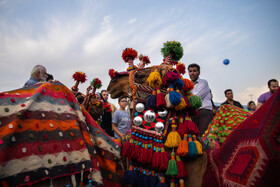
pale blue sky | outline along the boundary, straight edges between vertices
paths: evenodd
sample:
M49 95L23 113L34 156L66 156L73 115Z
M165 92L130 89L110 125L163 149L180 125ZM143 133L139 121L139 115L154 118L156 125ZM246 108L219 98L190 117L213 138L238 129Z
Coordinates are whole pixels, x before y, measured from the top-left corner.
M280 79L280 35L280 1L276 0L191 0L185 1L149 0L136 1L118 0L74 0L54 1L32 0L0 0L0 61L1 65L0 76L0 91L6 91L21 87L29 77L32 67L37 64L41 64L45 66L48 72L54 75L55 79L59 80L70 88L74 83L71 75L76 71L84 71L89 79L86 83L81 85L80 90L84 92L90 81L97 77L101 79L104 85L102 89L106 89L109 81L108 70L112 68L123 72L127 66L122 60L121 55L123 48L131 47L144 54L149 56L153 66L161 63L163 58L160 52L161 47L165 41L176 40L181 42L184 48L184 57L180 60L187 66L191 63L198 63L201 67L201 78L207 79L214 96L214 101L221 102L225 101L224 90L229 88L233 89L235 99L246 105L252 93L254 102L261 93L268 90L267 81L272 78ZM231 61L229 65L225 66L222 61L227 58ZM189 78L188 73L183 76Z

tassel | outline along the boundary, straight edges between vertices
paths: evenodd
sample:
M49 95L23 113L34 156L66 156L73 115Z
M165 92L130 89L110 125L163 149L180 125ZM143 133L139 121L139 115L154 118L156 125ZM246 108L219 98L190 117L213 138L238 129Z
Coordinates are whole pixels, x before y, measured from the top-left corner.
M170 181L170 187L175 187L175 181L176 180L172 179Z
M184 136L184 139L181 141L177 150L177 154L180 156L186 156L188 153L188 143L187 139L188 135L186 133Z
M155 86L161 87L162 83L162 81L160 73L156 71L155 71L151 73L150 72L149 78L148 76L147 81L150 87L155 88L157 87Z
M137 185L139 181L139 177L138 173L135 168L134 168L132 164L130 164L129 169L125 171L124 175L122 179L122 181L126 184Z
M185 109L187 106L187 105L183 97L181 97L181 102L177 105L175 106L175 110L177 110L177 111ZM176 91L179 93L179 90Z
M137 184L137 186L142 187L144 187L144 179L145 177L143 171L144 173L144 169L141 168L140 170L139 179L139 184Z
M193 141L195 142L197 149L197 154L199 155L203 154L202 147L201 143L198 141L195 135L193 135Z
M153 139L150 135L148 142L147 149L148 147L147 152L148 159L147 160L147 164L151 164L152 163L153 153L153 146L152 141L153 143Z
M169 160L168 167L166 171L166 175L173 176L179 175L178 174L177 166L175 158L175 154L174 151L171 155L171 159Z
M151 109L155 109L157 105L155 104L157 104L156 97L156 92L154 89L152 95L150 95L146 103L147 108Z
M167 170L169 161L170 160L170 156L168 152L166 152L163 145L162 144L161 151L161 159L160 166L159 170L162 171L163 171Z
M145 139L145 135L143 140L141 151L138 161L138 162L142 164L146 164L148 159L147 144L146 140L144 140Z
M161 153L159 151L159 146L158 148L156 143L153 144L155 144L153 149L154 151L152 161L152 166L154 169L158 169L160 167Z
M140 148L139 143L141 144L140 139L138 136L140 135L137 133L136 132L135 142L134 140L135 145L134 149L131 155L131 159L137 160L139 157L140 152Z
M143 171L143 187L145 187L149 186L150 180L150 176L149 178L148 173L149 171L145 169Z
M189 100L190 103L193 108L197 109L201 107L202 105L202 101L201 97L197 96L198 95L194 95L190 97Z
M156 91L156 95L157 109L160 109L166 107L166 103L164 95L161 93L159 88L157 86Z
M179 155L176 155L177 167L178 173L177 178L184 178L188 177L188 172L187 174L186 168L184 162L180 159Z
M183 116L180 116L179 122L178 126L177 131L183 139L184 135L187 131L187 126L184 122L184 120Z
M130 155L133 153L134 149L135 146L133 142L134 142L135 134L135 132L132 132L132 135L129 141L130 142L126 142L123 147L122 150L122 154L124 157L128 157L130 161L131 158Z
M157 183L156 187L168 187L167 183L165 183L165 177L164 176L160 176L159 179L159 183Z
M149 178L150 176L150 181L149 179L150 183L149 182L150 185L148 186L152 187L156 186L157 181L157 177L155 176L155 172L156 171L152 170L150 172Z
M192 137L189 133L188 138L188 151L189 149L188 154L189 157L193 157L197 156L197 150L195 142L192 141Z
M166 140L165 145L167 147L171 148L175 148L179 146L181 140L182 140L179 134L176 130L176 127L174 117L172 120L172 126L171 124L172 130L173 131L169 133Z
M184 82L181 78L179 78L172 83L172 87L178 89L179 90L183 88L185 83Z
M179 181L179 187L185 187L184 181L185 180L181 179Z
M168 92L165 97L166 105L167 108L173 108L174 107L171 103L169 98L170 96L170 89L168 89Z
M171 86L169 96L170 103L174 106L177 105L181 102L181 99L182 95L176 91L174 91L174 90Z
M200 133L200 132L197 126L191 119L192 118L190 118L186 116L185 118L185 122L184 122L187 128L187 133L190 134L194 134L198 136Z
M163 86L169 86L169 82L170 83L176 80L180 77L180 74L179 73L175 73L171 71L170 71L168 72L167 72L163 79Z

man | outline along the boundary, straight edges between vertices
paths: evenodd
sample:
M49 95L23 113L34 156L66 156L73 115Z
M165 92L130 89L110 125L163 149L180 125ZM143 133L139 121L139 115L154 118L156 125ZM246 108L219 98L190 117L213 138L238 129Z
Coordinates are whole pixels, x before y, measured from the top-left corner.
M48 75L47 74L46 68L44 66L40 65L36 65L32 70L31 72L31 76L29 80L24 84L24 88L32 85L35 84L40 81L44 81L46 80Z
M268 81L268 84L269 92L267 92L259 96L257 106L256 108L258 109L259 108L272 96L279 87L279 83L276 79L272 79Z
M131 129L130 118L126 110L125 109L127 105L127 99L125 96L121 96L120 98L119 96L118 103L120 108L113 114L112 127L112 128L115 133L115 138L123 140L125 136L130 130Z
M199 78L200 72L200 66L197 64L190 64L188 67L189 76L194 85L194 89L192 91L193 94L198 96L201 97L202 101L202 105L198 110L199 114L196 116L192 117L192 119L196 124L197 125L200 132L200 136L202 136L207 129L209 125L213 118L212 107L210 89L206 80L202 79Z
M240 102L233 100L233 93L231 89L226 89L224 93L225 93L225 97L228 99L220 105L228 104L236 106L243 109L243 107L240 103Z
M114 136L114 134L112 130L112 116L116 109L116 106L115 108L114 104L108 102L108 98L109 96L107 90L102 90L101 93L102 99L103 97L104 105L104 115L102 116L102 120L101 125L102 129L104 129L107 134L111 136Z

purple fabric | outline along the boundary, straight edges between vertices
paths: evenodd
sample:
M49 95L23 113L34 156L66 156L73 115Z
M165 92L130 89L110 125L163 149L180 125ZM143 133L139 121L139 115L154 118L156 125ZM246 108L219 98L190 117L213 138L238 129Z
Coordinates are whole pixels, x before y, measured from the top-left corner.
M263 103L265 103L273 94L271 92L267 92L259 96L258 101L258 102Z

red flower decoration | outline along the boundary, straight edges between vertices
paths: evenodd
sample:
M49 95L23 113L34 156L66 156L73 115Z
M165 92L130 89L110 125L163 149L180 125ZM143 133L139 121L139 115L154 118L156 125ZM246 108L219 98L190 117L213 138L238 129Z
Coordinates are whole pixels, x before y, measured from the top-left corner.
M144 56L143 59L142 59L145 64L149 64L150 62L150 60L148 56Z
M107 112L112 112L111 107L111 105L109 104L104 103L104 110Z
M86 74L82 72L75 72L73 75L73 79L76 81L83 83L87 80L86 78Z
M122 57L125 62L129 61L128 60L128 58L132 58L134 60L137 56L138 55L137 51L131 48L125 48L127 49L123 50Z
M116 76L116 71L114 69L110 69L109 71L109 75L112 79L113 78Z

